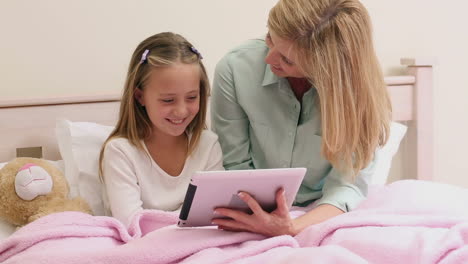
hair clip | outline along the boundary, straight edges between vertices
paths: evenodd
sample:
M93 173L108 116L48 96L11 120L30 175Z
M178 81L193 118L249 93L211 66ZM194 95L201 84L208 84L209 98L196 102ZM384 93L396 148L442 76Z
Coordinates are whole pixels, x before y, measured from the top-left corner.
M200 59L204 59L203 58L201 54L195 47L191 46L190 49L192 52L198 55Z
M143 52L140 62L140 64L145 63L147 59L147 54L148 56L149 50L147 49Z

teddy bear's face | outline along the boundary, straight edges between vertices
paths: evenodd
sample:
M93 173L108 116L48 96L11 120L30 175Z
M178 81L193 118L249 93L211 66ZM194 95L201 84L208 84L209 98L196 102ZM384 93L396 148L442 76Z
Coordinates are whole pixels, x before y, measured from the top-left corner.
M29 217L48 204L53 199L65 199L68 194L68 186L60 170L57 169L48 162L44 160L31 158L18 158L8 164L0 170L0 216L10 222L16 225L23 225L27 223Z
M28 163L21 167L16 175L15 180L15 190L17 195L23 200L30 201L37 197L41 195L46 195L51 192L53 186L53 182L51 177L49 173L43 168L32 163Z

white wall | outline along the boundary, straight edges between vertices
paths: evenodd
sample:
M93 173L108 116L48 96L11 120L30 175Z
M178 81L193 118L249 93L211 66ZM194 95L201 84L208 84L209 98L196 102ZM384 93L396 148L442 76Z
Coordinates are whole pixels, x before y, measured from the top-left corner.
M122 88L130 56L140 41L153 34L163 31L172 31L182 34L198 48L205 58L205 63L211 75L217 62L225 52L246 39L263 35L266 31L266 20L269 9L275 4L276 0L238 0L234 1L216 0L141 0L137 1L115 0L82 0L78 1L44 0L39 1L25 0L0 0L0 73L0 89L2 96L49 95L68 95L72 94L117 91Z
M64 95L102 93L121 90L129 58L137 44L149 35L162 31L175 31L187 37L203 54L207 68L211 76L216 63L225 52L242 41L265 33L268 10L277 0L195 0L142 0L136 1L114 0L86 0L74 1L52 0L0 0L0 98L14 97ZM468 148L468 84L464 77L468 74L468 69L464 66L468 60L468 29L467 2L455 0L396 0L392 1L374 0L362 0L369 10L374 22L375 40L378 54L386 74L400 74L399 58L412 56L437 57L439 63L435 69L435 170L436 180L468 186L468 157L465 153Z
M457 184L468 187L468 83L467 77L468 73L468 31L468 16L466 12L468 8L468 2L453 0L442 1L436 0L396 0L392 1L372 0L362 0L368 9L374 21L375 41L379 57L386 73L391 74L398 73L400 69L395 67L399 63L398 58L411 56L436 57L439 63L435 67L434 115L435 157L435 177L437 181Z

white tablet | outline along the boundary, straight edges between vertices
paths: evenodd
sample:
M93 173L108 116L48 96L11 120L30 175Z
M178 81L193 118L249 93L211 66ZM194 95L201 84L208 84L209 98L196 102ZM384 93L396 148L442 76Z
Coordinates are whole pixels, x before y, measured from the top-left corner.
M212 225L212 218L221 218L222 216L214 214L214 209L221 207L232 208L245 211L250 212L249 207L236 195L241 191L247 192L255 198L265 211L272 211L276 209L276 193L279 188L284 188L286 196L287 205L291 207L306 172L306 168L285 168L283 169L267 169L245 170L209 171L200 171L195 173L192 178L186 194L179 218L178 227L184 227L207 226Z

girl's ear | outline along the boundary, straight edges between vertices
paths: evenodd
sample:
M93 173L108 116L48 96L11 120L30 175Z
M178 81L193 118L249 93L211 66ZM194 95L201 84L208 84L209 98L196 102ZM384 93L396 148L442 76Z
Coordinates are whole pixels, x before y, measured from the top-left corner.
M139 102L141 106L144 106L143 95L143 91L141 89L137 88L135 88L134 98Z

